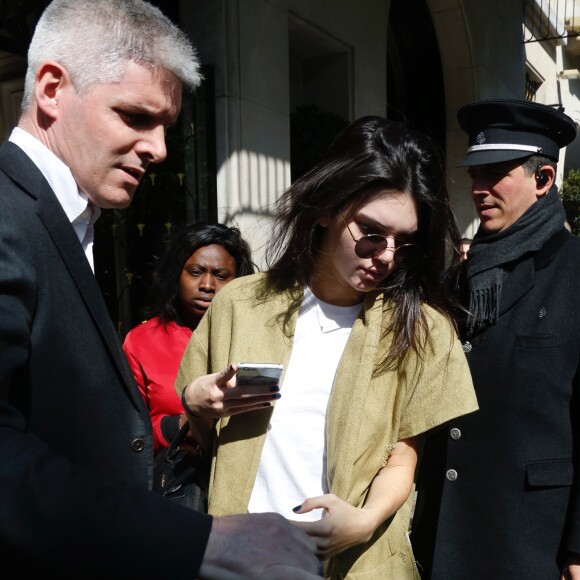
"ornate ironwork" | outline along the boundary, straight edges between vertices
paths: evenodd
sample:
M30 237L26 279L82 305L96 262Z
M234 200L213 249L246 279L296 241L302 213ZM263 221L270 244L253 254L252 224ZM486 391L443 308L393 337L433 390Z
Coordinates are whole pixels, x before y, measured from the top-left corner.
M580 0L525 0L524 22L525 26L523 43L572 38L580 35Z
M529 73L526 73L525 95L526 101L535 101L535 97L538 90L542 83L543 82L535 80L530 77Z

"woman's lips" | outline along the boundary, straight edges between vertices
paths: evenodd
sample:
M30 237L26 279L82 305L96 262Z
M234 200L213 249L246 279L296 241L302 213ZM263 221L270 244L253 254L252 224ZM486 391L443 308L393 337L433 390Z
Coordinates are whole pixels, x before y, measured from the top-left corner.
M386 273L381 273L374 271L369 270L365 268L362 268L362 271L365 276L370 279L374 281L379 281L383 279L385 277Z
M211 299L196 299L192 302L199 308L203 309L207 309L211 303Z

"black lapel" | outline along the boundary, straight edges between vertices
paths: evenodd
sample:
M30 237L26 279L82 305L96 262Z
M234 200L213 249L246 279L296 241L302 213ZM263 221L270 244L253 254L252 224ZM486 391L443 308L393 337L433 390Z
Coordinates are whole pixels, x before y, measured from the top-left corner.
M0 168L16 183L30 195L37 200L36 211L58 250L79 291L92 318L124 381L128 393L138 409L146 412L146 408L127 363L120 341L105 305L100 289L79 241L74 230L57 198L42 174L25 153L18 146L6 141L0 150Z
M533 288L535 281L535 271L533 258L531 257L516 263L514 267L508 273L507 279L504 282L500 295L499 312L500 316L508 310Z
M521 261L516 263L514 269L510 272L502 290L500 301L500 315L507 311L527 293L535 284L535 275L536 271L546 266L552 261L559 250L570 234L563 228L557 233L538 251L531 256Z

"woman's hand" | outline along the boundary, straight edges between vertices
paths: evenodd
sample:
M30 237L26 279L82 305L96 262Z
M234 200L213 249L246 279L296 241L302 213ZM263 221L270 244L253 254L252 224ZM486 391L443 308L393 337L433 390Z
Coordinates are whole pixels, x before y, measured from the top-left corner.
M295 522L317 541L317 556L322 559L327 559L353 546L368 542L378 527L397 512L407 499L412 489L419 448L421 443L421 435L411 438L400 440L391 451L385 466L381 468L371 483L368 494L362 507L356 508L332 494L307 499L302 505L294 509L295 513L305 513L317 508L325 508L325 516L318 522Z
M336 555L349 548L369 541L379 524L371 510L354 507L333 494L326 494L321 496L307 499L301 506L294 508L294 512L298 514L308 513L314 509L321 508L325 510L322 520L311 522L293 522L303 530L316 541L317 549L316 554L321 560L325 560Z
M238 414L270 406L272 401L280 398L279 385L268 386L258 389L254 386L249 387L237 386L235 376L238 366L232 363L223 371L198 378L186 386L183 395L183 400L190 419L192 414L194 418L208 418L215 419Z

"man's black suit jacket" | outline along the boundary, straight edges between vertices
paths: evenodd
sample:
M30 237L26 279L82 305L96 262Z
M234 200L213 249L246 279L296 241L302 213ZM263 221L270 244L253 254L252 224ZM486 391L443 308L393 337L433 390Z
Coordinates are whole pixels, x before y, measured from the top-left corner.
M2 577L33 577L55 571L62 577L158 577L182 573L193 578L202 559L212 518L181 508L150 492L153 455L152 436L148 412L134 382L95 279L74 229L41 172L18 146L7 141L0 149L0 548Z

